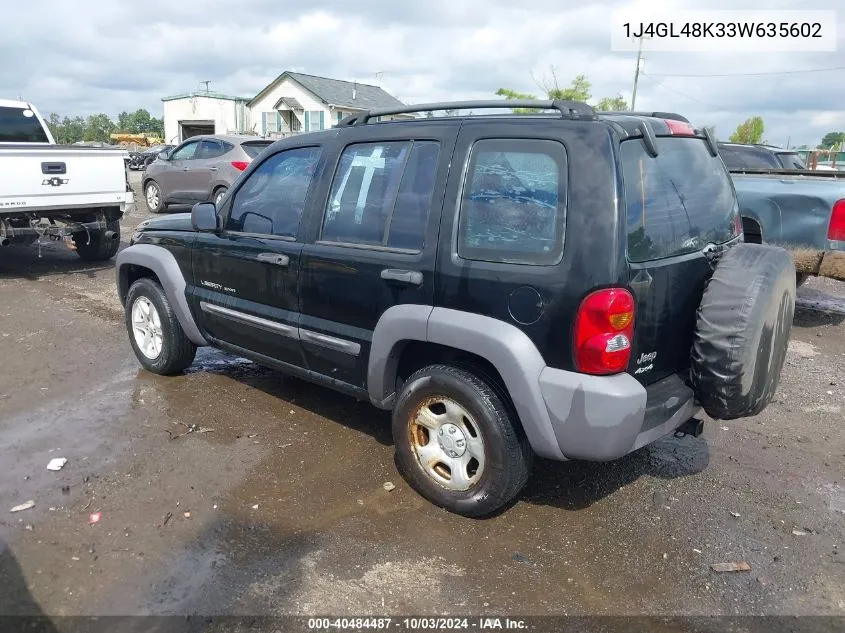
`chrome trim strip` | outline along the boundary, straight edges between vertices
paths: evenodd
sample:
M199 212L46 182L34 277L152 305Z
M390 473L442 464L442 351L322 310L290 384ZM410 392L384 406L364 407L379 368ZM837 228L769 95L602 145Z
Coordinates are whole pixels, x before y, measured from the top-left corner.
M203 311L214 314L245 324L261 328L294 339L299 339L299 332L296 327L287 325L220 306L201 301L200 306Z
M360 354L361 348L359 343L337 338L323 334L300 328L299 333L300 340L332 349L344 353L356 356Z

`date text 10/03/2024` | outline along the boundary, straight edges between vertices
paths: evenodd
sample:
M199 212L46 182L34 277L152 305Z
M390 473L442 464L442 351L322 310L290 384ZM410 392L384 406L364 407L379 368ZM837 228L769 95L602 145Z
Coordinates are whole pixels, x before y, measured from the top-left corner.
M363 629L400 630L491 630L517 630L526 629L527 625L524 620L510 618L490 617L464 618L443 618L431 617L409 618L393 618L364 617L360 618L312 618L308 620L308 628L312 630L359 630Z

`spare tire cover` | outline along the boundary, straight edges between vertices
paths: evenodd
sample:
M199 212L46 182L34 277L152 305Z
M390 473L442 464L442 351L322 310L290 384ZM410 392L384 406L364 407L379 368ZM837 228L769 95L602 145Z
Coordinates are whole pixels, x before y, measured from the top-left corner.
M774 397L784 362L795 309L796 277L792 256L784 249L767 245L741 243L727 250L718 262L711 278L707 283L698 312L691 361L691 382L697 398L708 415L714 418L726 420L755 415L761 412Z

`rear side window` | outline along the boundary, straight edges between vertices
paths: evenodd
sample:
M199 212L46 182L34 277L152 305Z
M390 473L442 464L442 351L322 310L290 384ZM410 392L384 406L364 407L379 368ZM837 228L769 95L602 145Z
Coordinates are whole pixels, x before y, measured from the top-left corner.
M257 157L262 151L272 143L264 143L250 142L241 144L242 149L249 157L253 159Z
M721 160L710 154L703 140L685 138L657 138L658 157L653 158L647 154L641 140L633 139L622 142L620 147L627 211L627 237L628 259L632 262L644 262L698 251L710 243L721 244L738 235L736 221L738 206L729 176Z
M206 139L201 142L200 147L196 153L196 159L209 159L221 156L227 152L233 147L230 144L215 140Z
M394 142L354 144L346 148L341 156L334 178L321 233L321 240L342 243L380 246L417 251L422 250L435 181L439 154L439 143L435 141L401 141Z
M49 142L46 132L32 110L14 107L0 107L0 142L15 143L45 143Z
M558 141L502 139L498 140L479 140L472 149L461 202L458 232L458 255L465 259L502 263L538 265L553 265L561 260L563 245L567 164L565 149Z
M791 169L806 170L807 168L806 164L801 156L795 153L788 152L778 154L778 157L782 165L785 169Z

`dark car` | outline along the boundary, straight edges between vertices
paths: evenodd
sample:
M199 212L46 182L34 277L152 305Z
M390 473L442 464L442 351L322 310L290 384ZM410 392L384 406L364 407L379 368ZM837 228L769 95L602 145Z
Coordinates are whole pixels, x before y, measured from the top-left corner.
M234 181L247 167L272 141L250 136L193 136L172 150L158 153L153 161L147 164L142 181L145 201L149 210L153 213L163 212L169 204L192 204L199 201L212 201L218 204Z
M173 145L167 144L161 144L152 146L141 151L130 153L130 169L137 170L143 170L158 157L158 155L173 148Z
M794 151L776 147L756 144L718 143L719 152L729 170L778 169L807 170L807 166L801 155Z
M391 411L397 468L420 494L451 511L470 516L490 515L512 503L527 481L533 457L611 461L671 433L700 435L699 410L724 420L756 415L771 401L783 366L795 302L795 271L788 252L771 246L744 243L735 192L711 134L670 113L602 114L579 102L492 101L436 104L363 112L326 131L278 140L250 165L220 204L198 203L191 213L143 221L117 262L117 280L131 346L142 366L156 374L177 374L192 364L197 346L210 345L345 393ZM553 114L436 117L407 121L376 122L379 115L432 110L514 108L552 109Z

